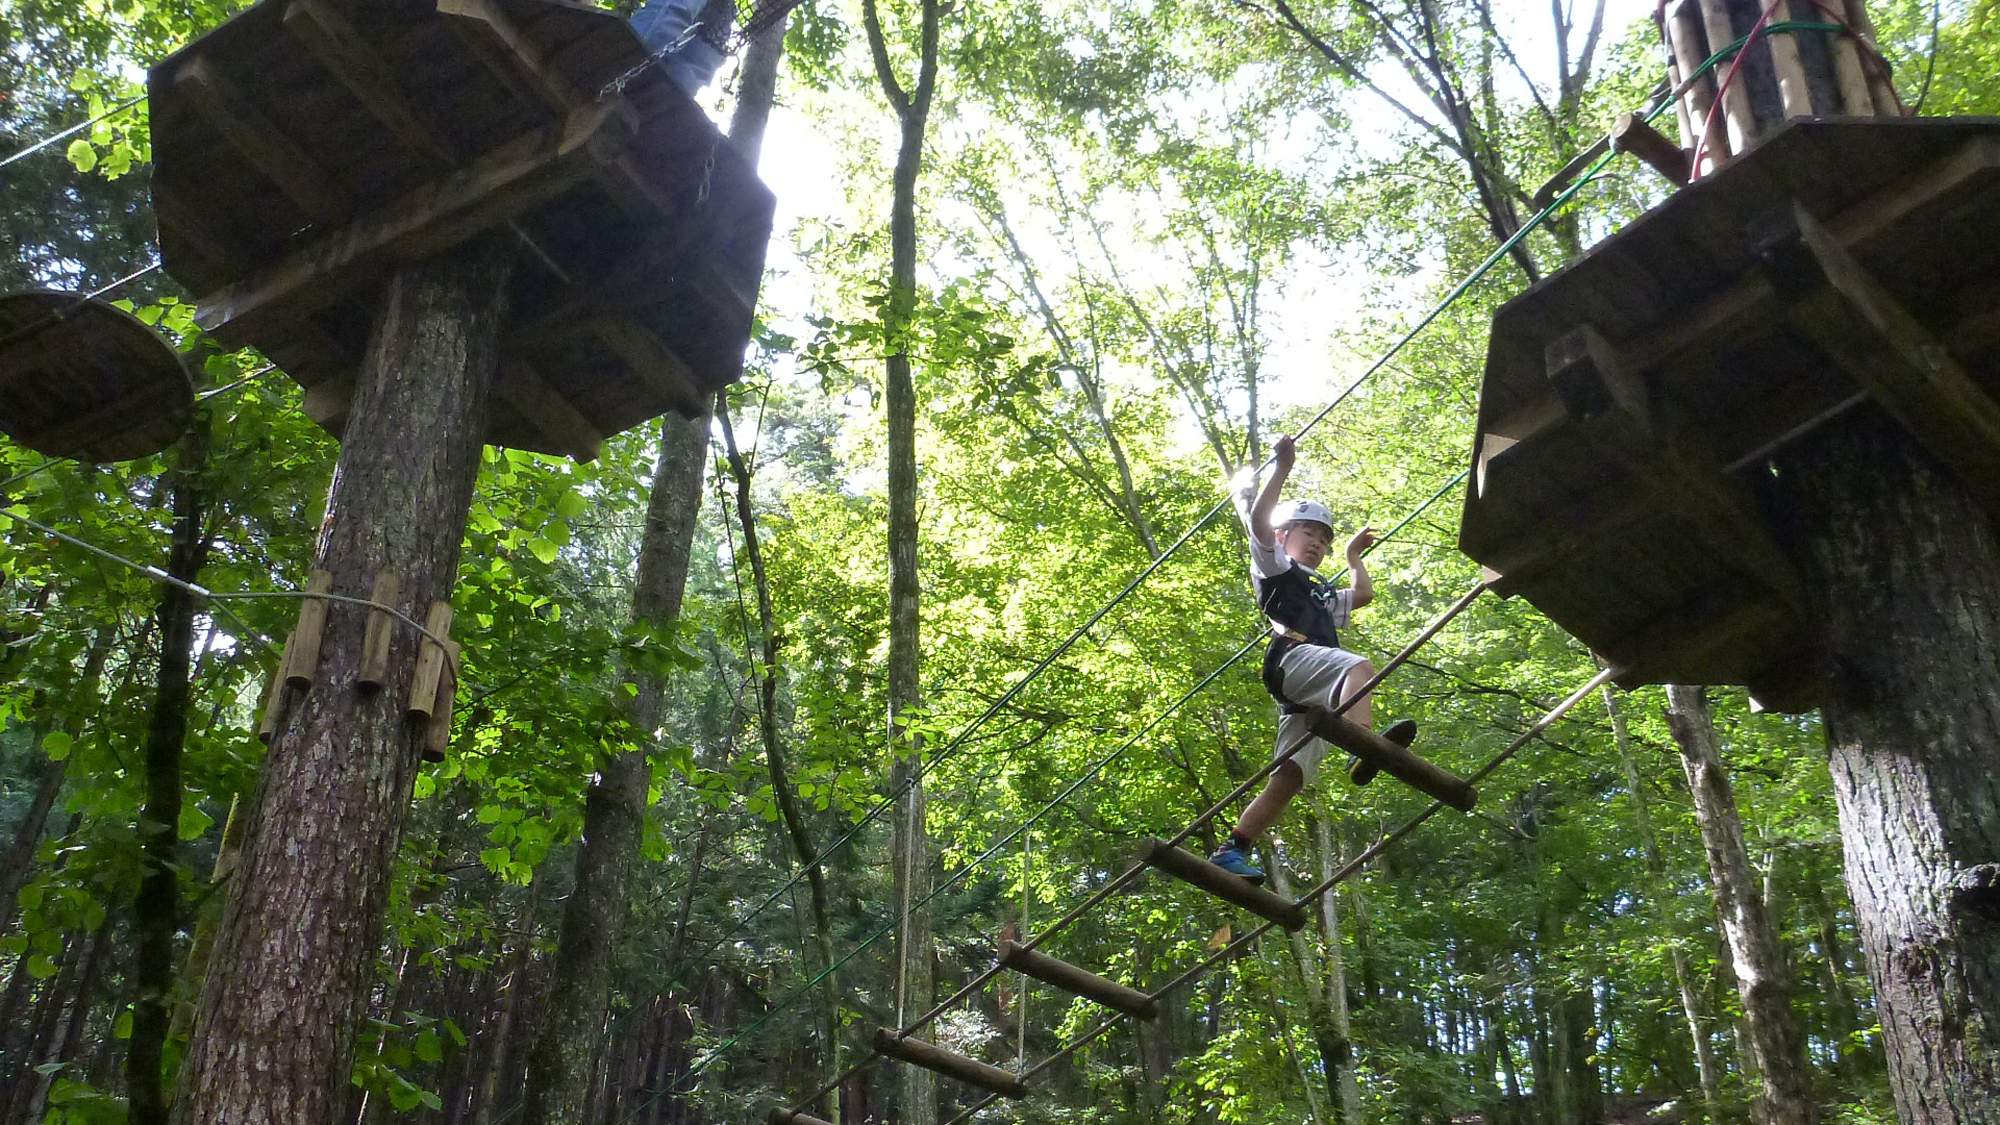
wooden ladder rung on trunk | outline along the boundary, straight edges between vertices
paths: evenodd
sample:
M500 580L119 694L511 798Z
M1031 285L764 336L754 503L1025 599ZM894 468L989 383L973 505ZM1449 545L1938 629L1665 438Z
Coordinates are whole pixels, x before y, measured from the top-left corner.
M1157 1005L1150 997L1136 990L1056 958L1025 947L1011 940L1003 940L999 945L998 958L1001 967L1021 972L1037 980L1068 991L1135 1018L1150 1020L1157 1017Z
M1269 920L1289 930L1298 930L1306 924L1307 913L1304 907L1283 897L1252 885L1240 877L1210 863L1194 854L1170 845L1158 838L1149 838L1141 848L1139 858L1150 866Z

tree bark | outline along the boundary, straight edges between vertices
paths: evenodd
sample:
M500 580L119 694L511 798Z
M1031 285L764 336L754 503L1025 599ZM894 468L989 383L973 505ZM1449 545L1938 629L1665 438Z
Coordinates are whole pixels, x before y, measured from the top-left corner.
M623 675L637 688L625 711L638 745L602 760L585 794L582 839L577 849L573 888L564 905L559 940L552 958L549 996L529 1054L527 1092L522 1115L525 1125L572 1125L581 1120L591 1072L592 1051L605 1018L617 941L630 907L631 878L643 831L645 798L652 780L647 748L660 720L667 684L666 677L630 670ZM631 615L661 639L670 636L678 620L695 526L698 522L709 447L709 418L666 417L640 546Z
M144 748L146 803L139 817L138 835L144 846L143 870L132 919L134 1006L125 1068L131 1125L165 1125L168 1109L168 1080L162 1073L162 1057L173 1012L175 976L174 941L180 925L180 879L176 860L182 799L182 755L185 744L196 605L193 593L179 586L162 583L156 614L160 645L156 690ZM202 532L205 498L202 482L210 441L208 417L199 410L179 444L174 467L166 480L173 516L167 571L173 577L193 583L205 559L208 543Z
M738 80L738 92L729 127L729 139L753 168L758 165L769 117L774 107L777 82L788 24L786 15L751 39L745 51Z
M2000 521L1903 431L1869 413L1832 426L1782 460L1779 479L1796 505L1802 574L1826 679L1822 711L1845 850L1846 877L1875 992L1896 1105L1903 1125L2000 1120L2000 846L2000 530Z
M1812 1125L1819 1119L1805 1065L1803 1038L1791 1000L1780 944L1747 852L1740 818L1703 689L1684 685L1668 685L1666 719L1680 753L1707 856L1717 916L1726 939L1757 1067L1762 1076L1765 1112L1772 1125Z
M906 90L896 76L875 0L862 0L863 21L880 87L899 120L899 144L892 176L890 289L883 307L887 460L890 649L887 686L892 791L906 791L893 834L893 889L898 909L905 911L897 942L896 1008L899 1021L925 1012L933 1003L935 943L928 909L910 909L929 892L931 881L922 774L922 743L908 720L921 705L915 397L908 336L914 322L916 293L916 188L938 68L939 0L920 0L920 50L914 90ZM930 1071L908 1066L901 1068L899 1119L906 1125L935 1125L938 1115L937 1083Z
M283 1121L291 1125L331 1125L348 1103L355 1032L366 1003L383 929L387 894L425 730L405 712L419 636L400 620L389 629L388 683L378 691L360 685L364 629L372 610L339 604L330 607L315 682L302 692L290 688L287 711L274 734L221 923L172 1117L179 1125L229 1125ZM421 620L432 600L450 596L481 450L481 424L496 365L508 264L507 243L483 240L397 272L387 281L361 368L317 546L316 567L331 572L337 593L367 599L385 571L399 578L395 608Z

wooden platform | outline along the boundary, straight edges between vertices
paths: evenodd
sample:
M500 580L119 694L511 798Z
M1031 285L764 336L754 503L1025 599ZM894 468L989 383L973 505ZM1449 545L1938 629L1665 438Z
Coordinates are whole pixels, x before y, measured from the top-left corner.
M45 455L93 461L123 461L160 452L182 436L193 405L192 385L180 355L157 331L107 301L67 292L31 291L0 296L0 432Z
M1958 379L1951 408L2000 394L2000 119L1857 119L1797 120L1721 170L1681 191L1576 262L1509 301L1494 317L1460 536L1460 549L1485 566L1499 593L1521 595L1612 663L1623 685L1670 682L1748 685L1767 704L1791 711L1814 706L1796 576L1762 503L1770 453L1846 409L1884 409L1918 432L1930 427L1879 375L1883 357L1902 347L1919 382ZM1817 257L1801 249L1796 228L1786 250L1757 255L1760 228L1800 211L1827 236ZM1975 440L1916 432L1970 478L1987 475ZM1861 306L1829 297L1825 268L1873 279ZM1869 300L1908 311L1901 340L1863 305ZM1787 281L1802 253L1813 277Z
M645 57L636 35L618 15L565 0L261 0L158 65L150 73L155 203L165 268L200 299L198 322L229 345L256 345L305 388L307 412L338 434L384 278L392 268L493 230L522 244L512 286L502 383L487 424L489 442L589 458L603 438L670 410L692 414L741 373L775 200L697 106L651 66L618 91L604 88Z

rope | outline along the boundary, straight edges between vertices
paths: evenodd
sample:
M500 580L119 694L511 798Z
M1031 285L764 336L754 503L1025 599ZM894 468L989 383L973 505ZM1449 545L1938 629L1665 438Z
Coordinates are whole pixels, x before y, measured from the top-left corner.
M861 942L827 970L809 980L760 1014L759 1018L693 1064L659 1097L666 1095L810 991L826 976L885 936L913 912L951 889L1064 803L1083 786L1120 758L1266 639L1261 629L1225 660L1114 749L1071 782L1023 822L957 870L935 888ZM1041 934L1025 944L1027 949L1034 949L1135 877L1139 868L1128 871L1082 905L1066 913ZM1397 667L1472 599L1470 594L1425 630L1419 642L1406 648L1356 694L1334 710L1338 715ZM957 1001L989 981L999 970L995 966L902 1030L904 1036L926 1025ZM1378 542L1388 542L1466 477L1462 470L1381 537ZM1300 739L1240 789L1239 793L1302 748L1307 739ZM852 1067L804 1101L809 1105L859 1071ZM1220 805L1203 813L1194 826L1213 816ZM1185 832L1175 838L1177 843L1189 834ZM854 1067L869 1065L866 1058Z
M1436 801L1348 861L1343 867L1297 900L1303 906L1314 902L1354 874L1389 847L1411 834L1423 823L1448 806ZM1468 778L1475 782L1487 777L1581 701L1611 679L1612 669L1604 669L1543 715L1537 722ZM1147 998L1157 1003L1170 992L1192 981L1223 960L1239 955L1278 923L1266 921L1152 991ZM1073 1054L1127 1017L1121 1013L1108 1018L1020 1075L1025 1082ZM954 1117L947 1125L960 1125L1001 1096L992 1093Z
M146 95L142 94L110 108L87 120L17 151L0 160L0 169L4 169L21 160L103 121L146 100Z

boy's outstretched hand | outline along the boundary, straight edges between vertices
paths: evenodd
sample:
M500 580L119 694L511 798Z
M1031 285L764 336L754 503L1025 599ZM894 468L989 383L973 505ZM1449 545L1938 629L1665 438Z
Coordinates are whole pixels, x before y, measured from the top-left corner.
M1273 456L1277 470L1287 474L1293 468L1296 458L1295 441L1291 435L1280 435L1273 444Z
M1363 554L1378 541L1378 533L1372 526L1364 526L1351 537L1346 544L1345 555L1351 565L1358 561Z

